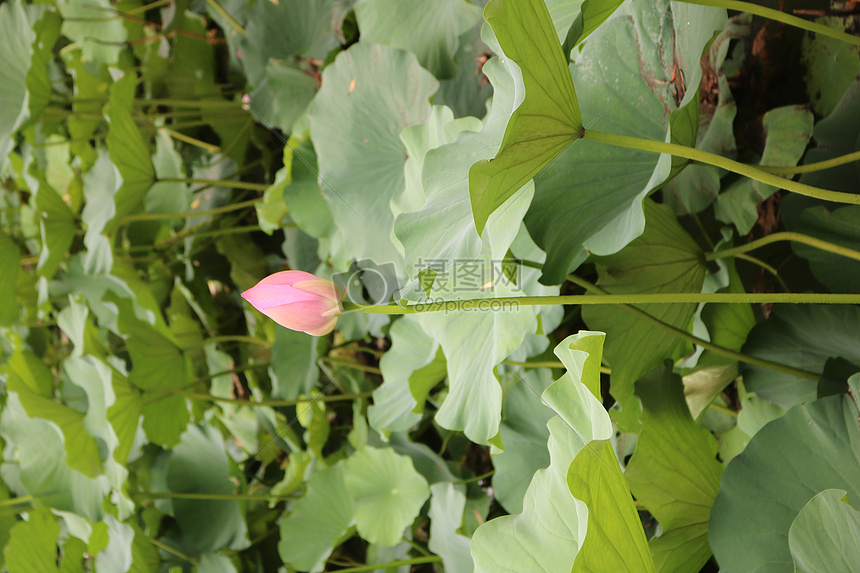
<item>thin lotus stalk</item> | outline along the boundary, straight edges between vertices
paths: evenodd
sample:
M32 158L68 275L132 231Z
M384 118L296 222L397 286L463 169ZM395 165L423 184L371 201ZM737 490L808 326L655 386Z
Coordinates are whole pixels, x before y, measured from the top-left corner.
M719 155L681 145L589 130L582 130L581 138L617 146L656 153L663 153L722 168L728 171L783 189L802 195L830 202L860 205L860 194L846 193L822 189L783 178L755 167L737 162Z
M749 13L828 37L854 45L860 46L860 37L853 36L842 31L813 22L776 10L755 4L736 0L679 0L686 3L721 8Z
M860 252L855 250L795 232L777 232L738 247L712 252L705 255L706 260L714 260L739 255L776 242L787 241L800 243L820 250L858 261L860 261Z

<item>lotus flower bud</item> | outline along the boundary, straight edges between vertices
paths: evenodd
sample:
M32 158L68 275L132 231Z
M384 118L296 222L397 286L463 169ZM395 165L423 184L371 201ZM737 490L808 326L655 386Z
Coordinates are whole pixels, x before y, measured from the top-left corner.
M338 317L343 313L342 301L343 296L339 288L330 281L318 278L307 272L291 270L275 273L263 279L255 286L240 295L258 310L282 326L292 330L305 332L314 336L323 336L333 330Z

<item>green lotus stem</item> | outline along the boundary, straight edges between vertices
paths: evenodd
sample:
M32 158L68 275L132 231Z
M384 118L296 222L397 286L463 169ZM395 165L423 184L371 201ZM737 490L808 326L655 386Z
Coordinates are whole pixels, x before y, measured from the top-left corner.
M238 101L220 100L194 100L172 99L159 99L138 99L133 102L138 105L160 105L172 107L220 108L225 107L231 108L236 107L241 108L242 102ZM107 99L101 100L95 100L95 98L90 98L96 101L107 101ZM210 94L214 96L220 96L220 94ZM84 101L75 99L74 101Z
M349 401L359 399L363 399L372 397L372 392L355 393L347 394L339 394L328 396L324 395L313 398L309 397L301 399L287 400L246 400L214 396L209 394L189 392L177 389L168 391L156 398L160 399L171 394L178 394L190 399L205 401L218 402L255 407L287 407L309 402L313 401L318 402L326 402Z
M166 552L171 554L183 560L196 565L199 561L199 558L189 556L171 547L152 537L148 537L148 539L154 546L159 548Z
M769 166L761 165L757 167L762 170L773 174L782 175L802 174L819 171L839 166L860 160L860 151L858 151L827 160L799 166Z
M454 485L466 484L471 483L477 482L490 477L496 473L495 469L486 473L469 478L464 479L451 482Z
M729 408L712 402L709 404L709 408L734 417L737 418L739 414L738 412Z
M273 344L272 342L248 336L240 335L224 335L222 336L217 336L202 340L201 342L193 345L182 347L186 350L191 348L195 348L211 344L215 344L227 342L236 342L241 343L254 344L268 348L271 348Z
M622 308L658 328L674 335L679 338L700 346L712 352L738 361L794 376L816 381L820 378L820 374L807 371L756 357L739 352L714 344L664 322L644 311L626 303ZM566 279L590 291L598 293L602 296L612 296L598 286L570 273Z
M775 268L761 260L748 255L736 253L735 258L748 261L760 267L773 275L780 284L785 292L790 292L790 289L779 274Z
M776 10L755 4L734 0L678 0L686 3L721 8L749 13L822 35L855 45L860 46L860 37L856 37L841 31Z
M165 220L187 218L216 215L238 210L252 206L262 201L262 197L244 202L230 204L225 206L208 210L187 211L176 213L140 213L127 216L122 219L122 224L127 224L134 221L153 220ZM159 181L165 181L164 179Z
M780 177L762 170L756 167L748 165L714 154L681 145L589 130L582 130L581 137L585 139L622 147L657 153L664 153L692 160L701 163L719 167L764 183L802 195L832 202L860 205L860 194L856 194L833 191L822 189Z
M220 152L220 147L216 145L207 143L195 138L186 135L172 129L167 128L167 131L172 138L203 149L213 154Z
M264 496L251 494L217 494L195 493L155 492L141 492L130 492L133 497L137 497L145 499L172 499L195 500L213 501L228 500L254 500L267 501L273 499L294 499L298 496L290 495L285 496L273 495Z
M36 499L31 495L27 495L29 496L24 496L13 498L8 499L0 501L0 507L6 507L14 505L29 503L33 502Z
M334 365L342 366L360 371L375 374L381 375L382 373L380 369L375 367L358 364L351 361L346 360L333 357L323 357L318 360Z
M409 565L415 565L420 564L442 562L442 558L438 556L433 555L431 556L424 556L410 559L391 561L391 562L354 567L342 569L339 569L337 573L362 573Z
M207 0L207 3L219 14L232 26L241 34L244 36L246 33L245 29L222 7L218 3L216 0Z
M458 300L410 304L404 307L395 304L387 305L363 305L347 302L342 303L344 310L365 313L389 315L407 315L431 312L485 310L511 310L523 306L567 305L670 304L726 303L779 304L787 303L798 304L860 304L860 294L804 293L676 293L610 294L600 295L529 296Z
M860 262L860 252L852 249L831 243L799 233L793 232L778 232L753 241L747 244L729 249L721 250L705 254L706 260L712 260L734 256L745 253L775 242L786 241L797 242L824 251L855 260Z
M163 6L168 5L173 1L171 0L158 0L144 5L134 9L129 10L127 13L133 15L146 12L148 10Z
M232 189L244 189L248 191L264 191L271 186L264 183L250 183L247 181L228 181L224 179L198 179L194 177L164 177L166 178L156 180L156 182L171 183L187 183L191 185L208 185L211 187L228 187Z
M225 227L217 230L201 232L188 235L190 237L200 238L214 236L221 236L235 234L241 234L251 232L260 231L260 225L248 225L250 226L232 227ZM291 222L278 224L280 229L292 228L296 228L298 224Z

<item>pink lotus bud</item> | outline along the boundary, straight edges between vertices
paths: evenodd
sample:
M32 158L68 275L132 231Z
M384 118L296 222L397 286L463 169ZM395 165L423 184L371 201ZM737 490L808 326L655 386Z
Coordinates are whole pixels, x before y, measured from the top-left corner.
M343 296L339 288L330 281L318 278L308 272L291 270L276 273L265 278L252 288L243 292L241 296L258 310L279 324L292 330L305 332L314 336L323 336L333 330L338 317L343 313L342 301Z

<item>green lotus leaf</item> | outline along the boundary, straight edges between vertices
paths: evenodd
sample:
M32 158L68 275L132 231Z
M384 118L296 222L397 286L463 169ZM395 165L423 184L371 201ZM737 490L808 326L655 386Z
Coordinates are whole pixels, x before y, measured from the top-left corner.
M202 494L228 495L233 493L234 487L230 474L228 458L220 432L212 427L191 424L183 434L180 442L171 453L167 465L166 485L170 492ZM248 546L248 532L242 509L237 500L221 499L172 499L173 513L182 536L175 540L179 549L187 554L198 555L223 549L242 549Z
M430 494L427 482L415 469L409 458L396 453L391 449L364 447L344 462L344 480L346 491L354 498L356 527L361 536L372 543L389 546L397 545L403 536L404 529L411 524Z
M633 494L659 522L663 532L650 540L649 545L658 570L697 573L711 556L707 533L710 508L719 489L722 466L716 458L717 444L712 434L694 421L687 406L680 378L665 367L651 373L636 382L636 392L643 405L641 418L642 430L637 441L636 450L624 473Z
M416 55L421 65L441 80L453 77L457 68L453 58L457 51L459 37L473 27L480 19L480 8L465 0L438 0L434 2L425 2L421 0L363 0L356 5L355 12L361 35L361 41L385 45L410 51Z
M860 338L860 309L852 305L774 305L770 318L752 328L742 352L812 372L823 372L827 358L840 357L855 364L860 364L860 349L856 343ZM742 364L742 371L746 388L763 398L786 409L801 403L813 400L817 397L817 382L810 380L750 365Z
M796 572L801 573L813 573L819 571L826 571L834 573L849 573L860 559L860 513L844 502L845 490L837 489L827 489L816 495L806 504L792 524L789 533L789 543Z
M579 134L583 127L573 83L567 71L567 64L546 6L542 0L525 0L518 2L491 1L485 9L485 16L506 55L520 66L527 96L510 118L500 150L494 159L480 161L469 170L469 184L472 209L478 233L482 232L490 215L536 174L552 162Z
M695 112L685 108L698 99L696 90L679 91L673 82L682 73L687 86L697 86L701 77L701 54L715 32L725 26L726 10L661 1L657 5L632 3L620 9L591 35L570 67L585 127L605 132L690 145L695 143ZM673 167L669 157L579 139L540 174L535 173L535 196L525 220L533 239L548 254L541 283L560 284L568 272L581 264L588 254L608 255L616 252L643 232L645 221L641 205L643 198L670 176Z
M577 455L594 440L608 440L614 433L611 420L599 401L599 372L604 334L595 332L581 332L565 339L554 350L568 372L541 394L542 400L558 414L548 421L550 465L534 474L522 503L523 513L493 519L478 528L474 533L471 546L476 572L570 571L585 538L589 512L584 503L574 497L568 484L568 473Z
M826 489L841 489L847 491L849 501L855 509L860 499L860 431L857 424L858 410L854 401L845 393L792 408L782 417L769 423L752 438L744 452L733 459L724 471L720 490L711 511L709 535L711 546L721 569L775 573L796 571L790 545L790 529L798 515L816 494Z
M458 487L450 483L439 483L431 486L430 490L432 495L428 515L431 519L429 549L438 555L442 557L445 570L452 573L469 573L473 571L474 565L469 551L470 539L457 531L461 528L466 501L466 497L462 490L463 486Z
M405 149L399 133L408 126L423 123L430 111L429 98L439 85L434 77L422 68L411 53L383 46L358 43L342 54L323 73L323 85L310 107L311 137L318 156L319 174L324 182L322 189L331 209L340 242L347 253L356 259L372 259L379 264L393 263L399 275L403 275L402 256L390 238L394 217L389 203L404 192Z
M706 271L701 250L679 224L671 210L650 201L645 202L646 228L642 235L616 254L594 259L601 279L597 283L610 293L701 293ZM638 427L639 403L634 396L634 384L639 377L660 365L667 358L679 359L684 343L674 335L658 329L622 308L590 304L583 309L583 317L589 327L607 332L606 358L612 369L610 391L622 410L613 413L622 428L629 432ZM684 330L688 329L696 308L695 304L644 304L634 306L671 325Z
M571 493L588 507L587 532L572 569L572 573L580 573L606 570L654 573L655 567L641 523L610 441L588 443L579 452L571 465L567 478Z
M317 471L308 482L306 493L294 506L290 514L280 520L280 541L277 548L283 561L302 571L318 572L323 571L325 562L335 545L346 536L355 522L355 506L351 495L347 492L344 480L344 465L340 464Z
M28 117L29 111L26 105L28 94L26 82L32 55L32 44L36 37L28 18L26 5L19 1L9 1L0 6L0 53L4 53L4 64L0 73L0 170L6 163L6 157L16 144L13 135L18 128Z

